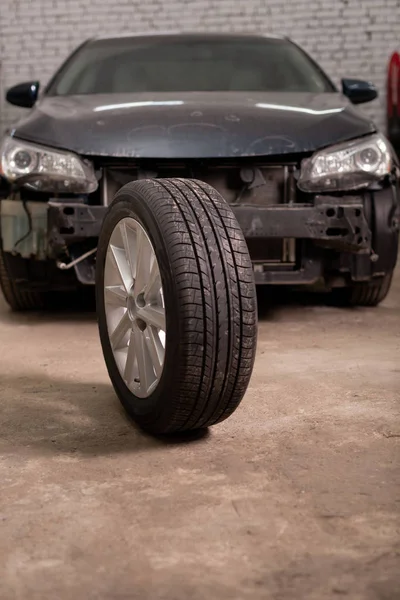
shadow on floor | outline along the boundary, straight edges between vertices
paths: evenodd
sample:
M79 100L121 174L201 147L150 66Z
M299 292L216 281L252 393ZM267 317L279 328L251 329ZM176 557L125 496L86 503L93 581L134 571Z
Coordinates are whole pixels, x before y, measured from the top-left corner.
M128 453L154 449L163 446L201 442L208 436L208 429L179 435L154 437L148 435L137 427L124 411L111 386L106 384L95 385L39 376L27 376L13 377L2 374L1 379L0 401L3 406L0 428L0 446L3 454L7 454L8 449L13 454L24 447L44 453L77 453L93 455L107 455L120 452Z

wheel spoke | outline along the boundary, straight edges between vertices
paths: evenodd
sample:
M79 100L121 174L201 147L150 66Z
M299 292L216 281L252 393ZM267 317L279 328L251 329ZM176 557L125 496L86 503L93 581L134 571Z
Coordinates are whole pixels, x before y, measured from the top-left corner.
M127 296L126 291L124 287L120 285L113 286L105 286L105 301L108 305L112 305L116 307L126 307L127 301Z
M124 379L127 385L131 385L134 380L135 375L134 373L135 369L135 365L136 351L134 339L134 332L132 331L130 335L127 357L125 365L124 374Z
M156 377L154 373L152 362L149 354L143 332L135 324L133 327L133 337L138 368L138 373L140 384L140 386L145 393L149 390L150 385L155 381Z
M154 369L157 378L161 377L163 366L165 351L158 334L157 330L150 326L145 329L144 334L145 339L150 356Z
M116 327L112 333L111 332L110 339L111 345L114 350L120 349L123 345L123 341L126 335L131 327L131 322L127 311L126 311Z
M136 263L135 259L137 250L136 248L137 244L137 232L132 228L125 222L121 222L120 226L120 230L125 252L127 262L129 267L130 273L133 279L136 277Z
M110 244L110 249L111 253L112 261L117 272L120 280L124 287L127 292L129 292L132 286L133 282L133 278L130 267L127 260L125 249Z
M135 293L138 294L142 293L148 281L151 267L151 260L153 252L150 244L143 230L141 229L137 231L136 246L136 267L135 271L136 275L135 280Z
M155 256L151 268L148 281L146 287L144 296L147 303L151 303L157 299L161 289L162 284L161 281L161 277L157 262Z
M156 306L148 305L138 311L138 317L142 319L148 326L152 326L165 331L166 324L165 323L165 309Z
M104 269L104 301L110 345L121 378L135 396L145 398L152 394L162 374L165 361L166 319L162 281L155 251L144 227L134 217L124 217L116 224L109 240Z

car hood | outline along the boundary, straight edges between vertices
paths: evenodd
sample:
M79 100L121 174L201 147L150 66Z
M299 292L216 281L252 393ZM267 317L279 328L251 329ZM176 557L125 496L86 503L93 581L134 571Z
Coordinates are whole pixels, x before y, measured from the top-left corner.
M220 93L89 95L61 97L43 97L25 119L19 122L13 132L16 137L54 147L70 150L82 155L147 158L226 158L250 156L296 154L311 152L323 147L376 131L374 125L362 115L340 94L280 93L246 93L226 92Z

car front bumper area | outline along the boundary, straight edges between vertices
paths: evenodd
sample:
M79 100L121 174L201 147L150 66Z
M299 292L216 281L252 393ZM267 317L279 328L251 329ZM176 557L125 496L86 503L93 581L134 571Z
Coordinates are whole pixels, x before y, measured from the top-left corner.
M344 285L352 281L367 281L384 275L394 269L398 253L399 211L398 197L394 186L378 192L365 194L361 196L316 196L313 205L296 204L271 206L262 208L241 206L233 207L236 216L251 249L253 240L262 239L271 241L277 237L293 243L292 259L277 266L265 263L261 260L254 261L256 284L295 285L312 285L322 281L332 287Z
M341 285L345 280L364 281L381 276L393 269L396 262L398 242L399 210L395 186L386 189L357 196L316 196L313 204L284 204L264 206L231 205L251 250L254 242L262 249L282 241L290 248L286 260L270 260L262 256L252 257L256 284L294 285L313 284L331 279L334 285ZM31 238L41 240L41 255L37 255L35 248L29 246L29 238L18 249L22 256L25 247L25 257L34 255L38 258L55 258L68 255L69 261L75 261L91 248L95 248L107 207L87 205L70 200L51 201L42 205L43 215L37 207L38 218L33 220L34 226ZM13 200L1 201L3 250L12 251L15 240L9 233L16 228L4 225L8 210L22 219L27 217L21 201ZM92 255L74 265L77 278L82 284L94 284L95 256ZM47 231L35 232L35 223ZM24 225L19 221L18 236ZM43 247L46 238L47 250Z

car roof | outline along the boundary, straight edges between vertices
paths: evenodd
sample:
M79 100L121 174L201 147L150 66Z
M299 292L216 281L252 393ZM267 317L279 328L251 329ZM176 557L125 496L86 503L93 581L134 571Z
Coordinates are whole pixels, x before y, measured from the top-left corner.
M136 33L124 33L115 35L97 36L90 38L88 41L116 40L126 38L149 40L160 38L164 38L180 40L184 39L203 40L215 41L229 39L236 40L267 39L290 40L287 36L273 34L247 33L227 33L223 32L219 33L201 32L163 31L154 31L156 32Z

